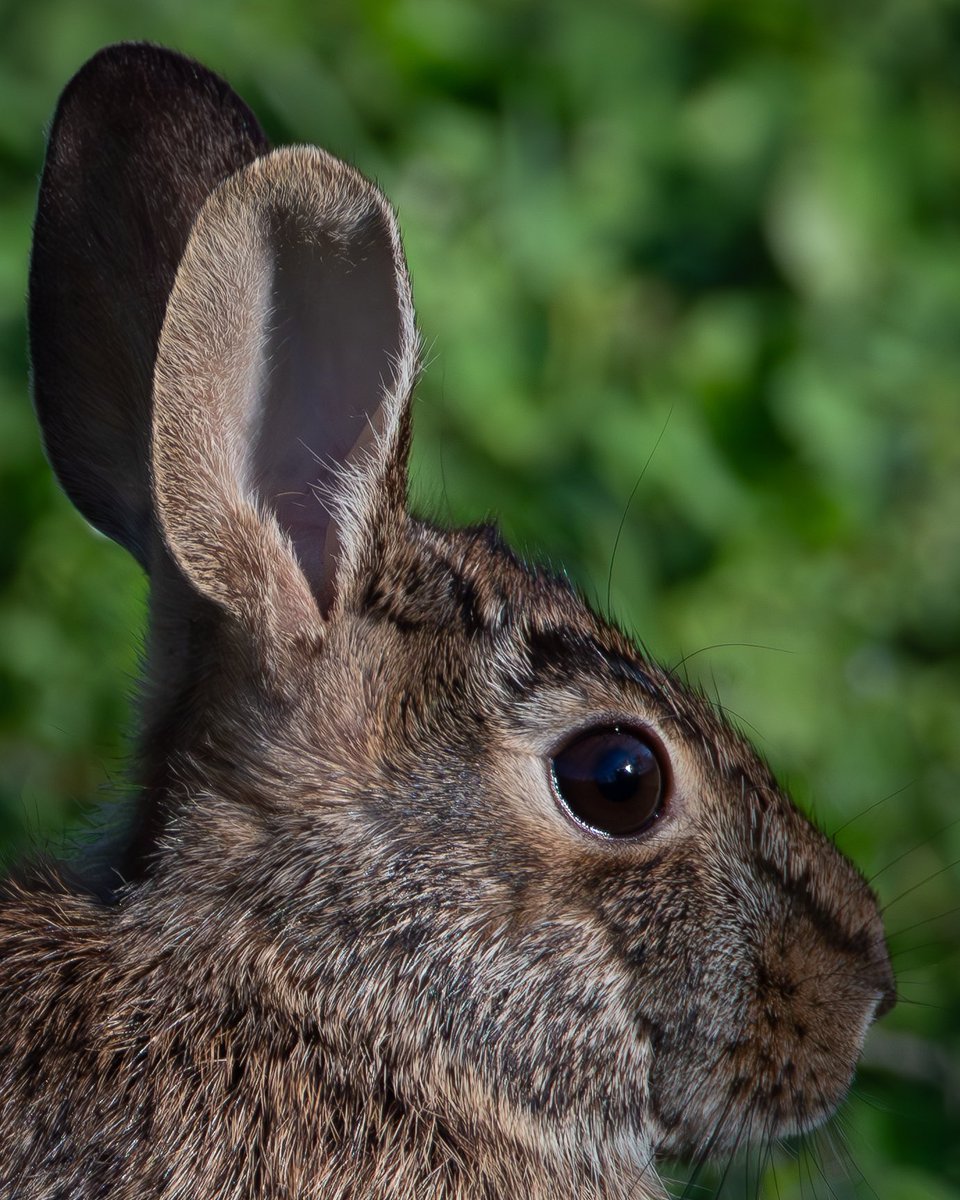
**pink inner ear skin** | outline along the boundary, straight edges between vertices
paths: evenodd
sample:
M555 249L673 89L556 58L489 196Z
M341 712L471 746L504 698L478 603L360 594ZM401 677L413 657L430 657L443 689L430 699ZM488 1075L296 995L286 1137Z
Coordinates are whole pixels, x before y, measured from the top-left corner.
M253 415L252 485L294 543L300 565L323 607L330 603L337 539L330 529L332 496L336 491L337 473L379 425L382 398L395 387L402 332L396 285L396 265L381 214L374 211L358 222L348 241L305 228L292 216L282 212L273 233L273 273L257 410Z

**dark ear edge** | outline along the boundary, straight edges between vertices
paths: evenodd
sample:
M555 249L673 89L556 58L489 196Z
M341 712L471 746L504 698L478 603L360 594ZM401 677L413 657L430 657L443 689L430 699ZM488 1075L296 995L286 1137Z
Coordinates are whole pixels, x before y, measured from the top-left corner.
M125 546L146 568L154 539L148 464L153 367L167 299L197 211L220 182L269 149L268 141L250 110L220 77L179 53L146 43L124 43L105 48L86 63L63 90L53 119L39 193L29 280L29 332L34 399L50 463L71 500L93 525Z

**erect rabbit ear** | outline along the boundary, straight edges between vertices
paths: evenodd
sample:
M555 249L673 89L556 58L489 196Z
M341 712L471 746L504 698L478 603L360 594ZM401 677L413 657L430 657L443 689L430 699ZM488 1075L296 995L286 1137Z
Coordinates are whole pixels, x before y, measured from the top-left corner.
M30 278L29 312L34 395L49 457L64 489L90 522L124 545L146 566L152 550L148 460L151 386L157 343L169 292L195 215L215 185L270 148L252 113L221 79L188 58L148 44L120 44L101 51L83 67L64 90L54 118L39 195Z
M198 215L170 296L155 372L153 466L156 508L169 546L183 571L203 593L241 618L290 634L345 603L405 520L409 404L417 363L417 345L410 289L394 214L378 190L352 169L316 148L280 149L246 167L216 190Z

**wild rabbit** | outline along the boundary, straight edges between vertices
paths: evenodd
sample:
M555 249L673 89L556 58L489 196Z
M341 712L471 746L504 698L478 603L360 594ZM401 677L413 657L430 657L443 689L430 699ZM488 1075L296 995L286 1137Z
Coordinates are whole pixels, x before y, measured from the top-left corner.
M89 887L54 865L25 869L5 884L0 914L0 1197L22 1200L238 1200L242 1198L541 1200L662 1196L657 1156L694 1153L813 1127L845 1096L867 1026L894 1003L894 985L875 899L859 873L798 813L754 751L712 706L590 610L565 580L519 562L490 527L443 530L407 512L407 456L418 341L396 219L380 192L351 168L310 146L271 150L251 113L220 79L184 57L150 45L119 45L97 54L65 88L54 121L39 195L29 299L35 401L52 466L80 512L139 559L152 585L137 775L139 815L113 889Z

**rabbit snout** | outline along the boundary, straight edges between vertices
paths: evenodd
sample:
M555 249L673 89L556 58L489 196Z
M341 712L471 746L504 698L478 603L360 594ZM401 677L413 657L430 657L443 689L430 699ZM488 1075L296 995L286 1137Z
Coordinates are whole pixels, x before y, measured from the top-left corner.
M896 986L874 896L853 866L780 795L757 788L764 802L746 806L739 830L728 809L706 834L708 843L684 847L673 866L662 865L665 926L651 943L662 947L660 955L646 954L638 994L638 1028L654 1047L650 1089L663 1151L694 1154L708 1137L714 1148L731 1147L751 1135L747 1125L769 1138L808 1130L828 1116L846 1096L868 1026L895 1003ZM679 902L683 891L695 891L700 898L694 909ZM687 997L678 1009L660 999L666 992ZM666 881L670 875L688 882L667 892Z

